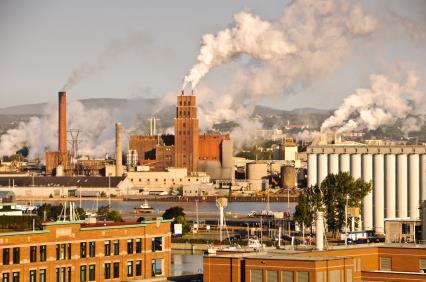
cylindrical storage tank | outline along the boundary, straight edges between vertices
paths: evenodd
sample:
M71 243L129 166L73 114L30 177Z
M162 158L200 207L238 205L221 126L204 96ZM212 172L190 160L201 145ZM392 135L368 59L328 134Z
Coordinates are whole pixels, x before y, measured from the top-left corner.
M384 234L384 158L383 154L375 154L373 158L373 189L374 209L373 213L374 219L374 228L377 234Z
M396 158L394 154L387 154L385 157L385 214L386 218L396 218Z
M317 184L317 155L315 154L309 154L308 157L308 187L311 186L313 186Z
M422 154L420 158L420 196L421 202L425 201L426 199L426 154Z
M116 176L122 176L123 172L122 159L122 123L118 122L120 123L116 123Z
M324 225L323 212L316 212L316 249L321 251L324 247L323 241L324 239Z
M262 178L266 176L267 176L267 164L265 163L253 162L255 163L248 163L246 168L247 176L247 180L249 181L251 188L249 188L253 191L258 191L262 190Z
M359 154L353 154L351 155L350 168L350 173L351 175L355 180L360 178L362 177L361 170L361 155Z
M295 188L296 186L296 170L294 166L283 166L282 165L281 170L282 188L287 189Z
M327 154L321 154L319 155L318 156L318 178L317 182L319 186L323 180L327 177L328 173L328 159Z
M350 172L350 155L348 154L341 154L339 157L339 171L342 172Z
M397 157L397 167L396 178L397 188L396 186L397 194L397 218L404 218L408 217L408 199L407 197L408 193L407 182L408 184L407 175L407 154L398 154Z
M419 218L419 210L418 212L419 204L420 181L419 169L420 171L419 164L420 166L419 159L419 154L410 154L408 162L408 169L409 173L408 178L408 193L409 199L408 204L409 216L411 219L415 219Z
M366 195L363 200L362 212L363 218L364 230L372 230L373 228L373 193L372 191ZM372 159L373 159L371 154L364 154L362 157L362 176L363 180L367 182L371 182L373 178L373 163Z
M338 174L339 170L339 155L334 153L328 155L328 173L331 174Z
M223 140L222 143L222 163L223 173L222 178L227 179L231 179L232 181L235 177L234 167L233 158L233 144L232 140Z

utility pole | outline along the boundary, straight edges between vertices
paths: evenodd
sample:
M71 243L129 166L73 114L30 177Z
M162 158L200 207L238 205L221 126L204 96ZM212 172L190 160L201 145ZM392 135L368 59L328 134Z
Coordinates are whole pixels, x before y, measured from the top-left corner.
M346 234L345 239L345 245L347 248L348 242L348 236L347 219L347 215L348 203L349 195L346 195L345 213L345 236Z

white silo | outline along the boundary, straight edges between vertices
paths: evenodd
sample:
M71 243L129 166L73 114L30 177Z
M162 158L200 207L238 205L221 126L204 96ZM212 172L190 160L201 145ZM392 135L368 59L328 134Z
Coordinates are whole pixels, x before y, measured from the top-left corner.
M363 201L362 214L363 216L364 230L372 230L373 226L373 193L372 191L364 197ZM371 154L364 154L362 157L362 176L363 180L367 182L371 182L372 181L373 171L373 163L372 159L373 159Z
M348 154L341 154L339 157L339 171L342 172L350 172L350 155Z
M339 170L339 155L335 153L328 155L328 173L331 174L338 174Z
M352 154L351 156L350 167L350 171L351 175L355 180L361 178L361 155L359 154Z
M422 154L420 158L420 198L422 202L426 200L426 154Z
M309 154L308 157L308 186L313 186L317 184L317 155L315 154Z
M409 213L409 217L412 219L417 219L419 216L419 210L418 212L419 204L419 195L420 187L419 183L420 179L419 172L419 154L410 154L408 158L409 171L408 182L408 191L409 199L408 203Z
M396 186L397 194L397 218L406 218L408 215L408 200L407 196L408 192L407 185L408 180L407 179L407 154L399 154L397 157L397 169L396 178L397 188Z
M262 190L262 178L268 175L267 172L268 165L265 163L258 162L254 162L252 163L248 163L246 168L247 178L247 179L250 184L250 190L254 191L258 191Z
M373 214L374 218L374 226L376 233L383 234L384 232L384 158L383 154L375 154L373 158L374 165L373 170L373 180L374 186L373 190L374 208Z
M385 210L385 214L386 218L396 218L396 198L395 200L396 194L396 158L394 154L387 154L385 157Z
M328 173L328 159L327 154L321 154L319 155L318 156L318 180L317 182L319 186L323 180L327 177Z

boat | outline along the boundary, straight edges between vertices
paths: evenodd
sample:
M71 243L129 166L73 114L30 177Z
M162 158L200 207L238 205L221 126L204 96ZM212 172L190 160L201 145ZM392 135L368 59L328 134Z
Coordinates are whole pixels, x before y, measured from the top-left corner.
M256 251L263 249L264 246L260 243L258 239L250 238L248 241L248 248L252 249Z
M135 212L138 213L152 213L154 211L154 207L153 209L148 203L146 199L143 204L142 204L138 207L135 208Z

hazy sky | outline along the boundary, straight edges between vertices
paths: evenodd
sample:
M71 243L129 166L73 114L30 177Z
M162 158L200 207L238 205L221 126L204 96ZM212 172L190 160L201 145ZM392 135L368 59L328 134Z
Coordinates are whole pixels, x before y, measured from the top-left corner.
M206 33L215 33L231 24L233 14L242 10L247 10L267 20L278 19L288 1L228 1L164 1L116 0L66 1L48 0L42 1L0 0L0 98L0 108L13 105L46 102L56 102L58 92L63 86L74 69L86 63L92 64L96 62L101 65L94 74L79 84L69 92L70 99L94 98L106 97L115 98L157 97L171 91L179 92L183 77L196 61L202 35ZM354 43L353 49L339 70L315 81L306 88L277 97L273 100L263 100L264 104L285 109L301 107L333 108L340 104L343 98L353 92L355 88L368 86L367 79L371 73L388 71L400 66L418 69L424 82L426 78L426 0L362 1L364 8L381 19L379 32L366 40ZM204 83L215 85L226 83L233 66L233 64L216 68L205 78ZM392 19L401 18L409 20L415 34L406 29ZM425 90L424 83L420 86Z

